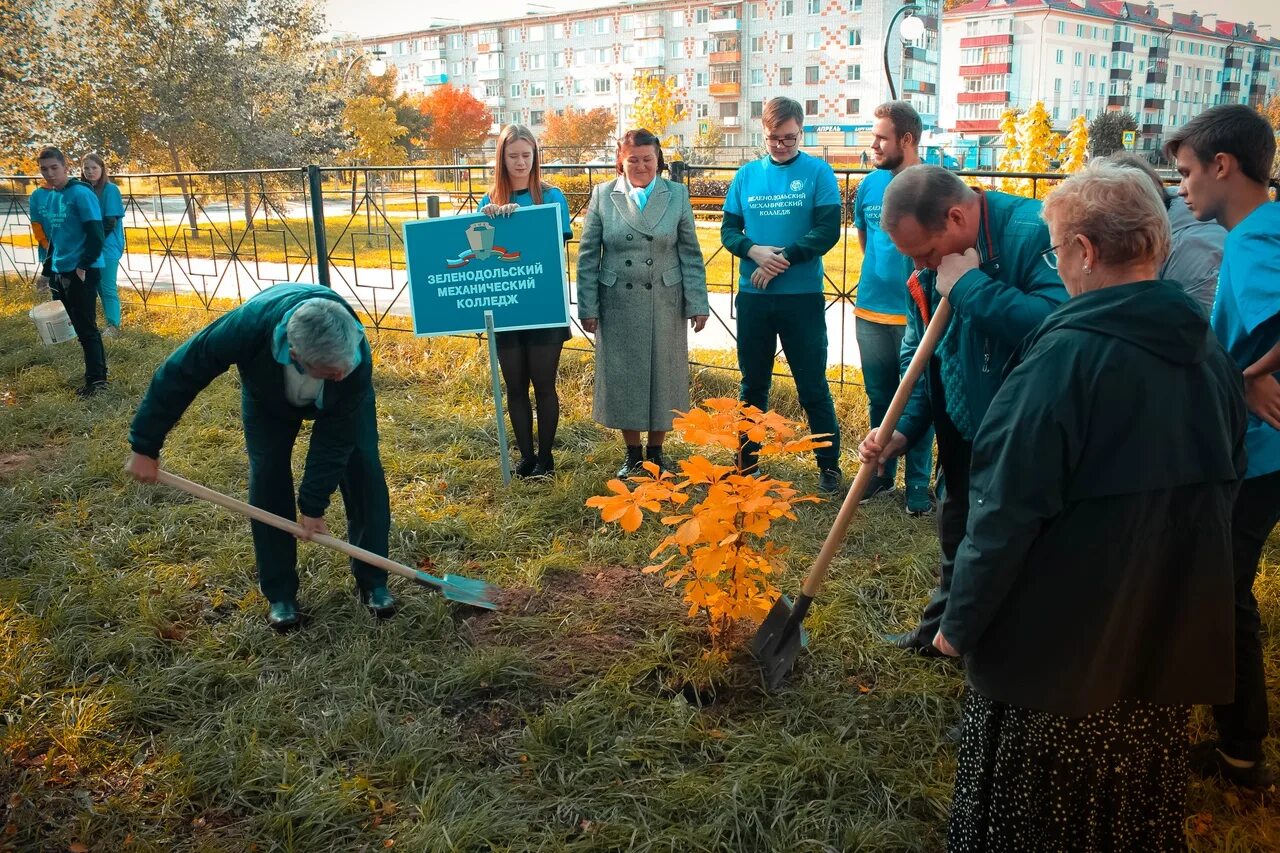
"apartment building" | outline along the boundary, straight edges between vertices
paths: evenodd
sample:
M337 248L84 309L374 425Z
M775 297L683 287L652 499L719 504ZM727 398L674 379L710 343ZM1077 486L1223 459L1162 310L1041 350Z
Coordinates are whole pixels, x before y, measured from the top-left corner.
M1157 149L1164 130L1179 126L1208 107L1224 103L1261 103L1277 92L1278 78L1271 63L1280 57L1280 41L1271 37L1270 26L1220 20L1218 15L1174 12L1173 6L1090 0L975 0L947 12L942 27L942 74L940 124L966 138L987 138L998 133L999 118L1009 107L1024 109L1043 100L1056 130L1064 131L1078 114L1091 120L1105 111L1128 111L1139 120L1139 149Z
M533 15L483 23L441 26L343 43L341 51L382 50L384 61L396 67L403 91L425 92L446 82L469 90L492 110L494 134L506 123L523 123L540 132L548 116L571 106L582 109L604 107L621 114L621 125L629 126L637 74L660 74L675 79L683 114L670 130L684 146L693 144L701 129L714 121L724 130L724 146L761 145L758 119L768 98L786 94L805 106L807 146L866 146L874 107L890 95L883 67L884 30L902 4L896 0L778 0L703 2L684 0L651 0L592 10ZM889 59L899 96L911 101L931 126L938 114L940 0L919 0L924 35L904 44L895 28Z

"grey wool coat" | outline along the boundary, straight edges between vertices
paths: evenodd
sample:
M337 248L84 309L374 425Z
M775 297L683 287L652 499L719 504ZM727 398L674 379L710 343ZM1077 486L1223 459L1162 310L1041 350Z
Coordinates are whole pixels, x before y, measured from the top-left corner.
M593 417L600 425L617 429L666 431L672 427L674 410L686 411L690 404L687 332L687 318L709 314L704 265L686 186L659 177L642 212L628 196L625 177L595 186L584 221L577 264L578 318L597 320Z

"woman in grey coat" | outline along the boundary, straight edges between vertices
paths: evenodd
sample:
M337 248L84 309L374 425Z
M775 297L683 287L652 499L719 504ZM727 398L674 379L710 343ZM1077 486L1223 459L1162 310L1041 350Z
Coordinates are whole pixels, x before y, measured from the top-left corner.
M702 331L709 313L704 264L686 187L660 177L664 162L658 138L644 129L627 132L619 142L617 166L620 178L594 187L584 222L577 264L578 313L584 329L596 336L595 379L593 417L603 426L622 430L628 455L617 476L624 478L642 470L641 431L648 431L647 459L665 468L661 445L673 422L673 411L689 409L688 345L683 322L687 319L695 332Z

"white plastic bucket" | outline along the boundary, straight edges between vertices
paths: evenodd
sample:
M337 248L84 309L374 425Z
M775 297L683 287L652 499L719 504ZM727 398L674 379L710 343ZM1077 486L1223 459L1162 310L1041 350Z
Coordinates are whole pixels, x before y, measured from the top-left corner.
M57 300L52 300L38 305L30 310L29 316L35 324L43 344L51 345L76 339L76 335L63 304Z

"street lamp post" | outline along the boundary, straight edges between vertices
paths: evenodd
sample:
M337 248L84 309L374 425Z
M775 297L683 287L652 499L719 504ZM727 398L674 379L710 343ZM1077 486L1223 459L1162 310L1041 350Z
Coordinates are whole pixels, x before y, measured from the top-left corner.
M617 97L617 106L616 115L617 119L616 140L620 141L623 135L623 88L622 83L625 75L633 70L631 65L619 62L608 65L605 69L613 79Z
M904 14L910 16L903 20L899 31L902 42L913 41L921 36L925 29L923 21L911 14L922 10L919 5L911 4L905 4L895 12L885 32L883 55L884 69L890 92L891 100L897 100L897 92L893 79L890 63L890 46L893 42L892 35L894 26Z
M360 61L371 55L374 59L368 63L368 72L375 77L380 77L386 72L386 64L381 57L387 53L378 47L370 51L358 53L350 60L343 72L342 81L345 84L354 66Z

